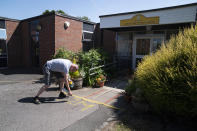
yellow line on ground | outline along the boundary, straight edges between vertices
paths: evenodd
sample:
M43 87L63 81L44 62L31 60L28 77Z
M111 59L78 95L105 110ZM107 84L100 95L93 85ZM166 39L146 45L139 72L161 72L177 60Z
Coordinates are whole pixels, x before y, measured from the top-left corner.
M89 101L87 102L98 104L103 105L110 108L117 109L121 109L116 107L115 107L101 102L89 99L75 95L72 95L75 97L81 99L85 101Z

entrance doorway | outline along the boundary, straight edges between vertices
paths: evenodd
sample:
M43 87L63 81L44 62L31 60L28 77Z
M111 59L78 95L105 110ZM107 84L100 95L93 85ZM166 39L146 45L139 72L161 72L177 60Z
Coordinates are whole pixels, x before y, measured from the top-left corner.
M133 61L132 68L135 69L136 69L137 66L140 61L141 63L142 58L146 55L150 55L155 52L156 52L156 50L160 48L161 45L164 41L164 36L162 35L157 35L153 34L151 35L136 35L134 36L133 47Z

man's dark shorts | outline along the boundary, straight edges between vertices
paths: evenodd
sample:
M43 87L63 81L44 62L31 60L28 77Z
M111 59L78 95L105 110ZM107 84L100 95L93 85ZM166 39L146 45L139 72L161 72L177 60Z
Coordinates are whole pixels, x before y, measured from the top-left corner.
M47 65L46 63L43 67L44 81L45 85L49 85L47 86L51 85L52 77L55 76L57 80L58 79L63 78L65 77L61 74L63 73L57 72L55 72L48 69Z

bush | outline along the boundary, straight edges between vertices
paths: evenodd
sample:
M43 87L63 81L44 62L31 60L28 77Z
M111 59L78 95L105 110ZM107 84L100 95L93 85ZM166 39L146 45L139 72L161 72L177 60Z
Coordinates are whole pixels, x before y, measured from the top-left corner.
M89 85L91 86L95 84L95 81L97 74L103 74L104 72L104 70L100 68L94 70L95 75L90 76L89 71L91 68L99 66L103 64L107 57L100 53L101 52L97 49L92 49L87 52L83 52L79 53L78 57L79 59L79 63L84 70L85 74L84 83L85 85Z
M137 71L135 72L136 78L135 76L135 81L137 85L142 91L145 98L149 103L154 110L159 113L162 114L187 118L192 118L197 116L197 26L193 27L192 25L191 29L186 29L182 32L181 32L176 36L172 37L169 42L162 46L161 49L151 56L146 56L143 60L138 66Z
M53 58L61 58L68 59L72 61L73 61L73 60L76 56L76 54L74 52L67 50L63 48L60 48L54 56Z

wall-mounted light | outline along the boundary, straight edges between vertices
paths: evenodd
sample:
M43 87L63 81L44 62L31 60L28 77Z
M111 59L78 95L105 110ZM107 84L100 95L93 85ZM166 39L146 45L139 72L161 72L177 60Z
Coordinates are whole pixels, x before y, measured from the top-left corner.
M39 33L40 30L41 32L42 26L38 24L36 27L36 29Z
M64 24L64 28L67 29L70 25L71 24L67 21L65 21Z

